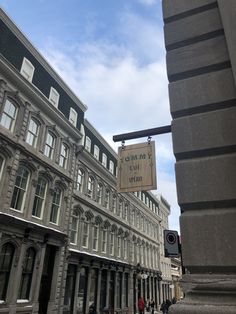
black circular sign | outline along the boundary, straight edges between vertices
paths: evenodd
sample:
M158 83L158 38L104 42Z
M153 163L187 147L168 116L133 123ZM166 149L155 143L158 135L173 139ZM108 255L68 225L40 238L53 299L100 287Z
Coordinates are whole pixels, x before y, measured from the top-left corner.
M166 234L166 239L168 243L172 245L175 244L177 239L175 234L172 232L170 232Z

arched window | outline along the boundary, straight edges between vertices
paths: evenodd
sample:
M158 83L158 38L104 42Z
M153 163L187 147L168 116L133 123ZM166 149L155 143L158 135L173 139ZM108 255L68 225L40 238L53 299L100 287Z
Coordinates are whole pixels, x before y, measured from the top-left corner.
M65 169L67 168L68 154L69 150L67 146L66 145L62 143L61 148L59 161L59 165Z
M120 236L118 236L117 239L117 257L121 257L121 242L122 240Z
M105 194L104 203L104 207L107 209L109 209L109 204L110 206L109 202L110 204L110 190L108 189L106 189Z
M77 210L74 210L72 214L72 218L71 233L71 238L70 242L74 244L77 244L78 232L79 218L79 214Z
M5 160L0 154L0 182L1 180L3 171L5 162Z
M122 217L123 211L123 200L121 199L119 199L119 201L117 213L118 216Z
M53 224L58 224L60 211L61 201L61 197L62 193L60 189L58 188L56 188L53 193L53 197L51 209L50 218L50 222L55 223Z
M88 248L89 238L89 223L88 219L85 219L83 225L83 231L82 246L86 248Z
M102 253L106 253L107 249L107 229L103 229L102 232L102 242L101 249Z
M111 232L110 235L110 255L113 256L114 256L114 232Z
M29 172L25 167L21 166L18 169L16 176L15 185L12 197L11 204L11 208L21 211L22 211L24 206L26 193L27 188L28 184Z
M97 200L98 204L101 204L102 202L102 187L103 187L101 183L98 183L97 188Z
M115 194L114 193L112 200L112 212L115 213L116 212L117 202L117 198Z
M81 192L82 192L83 188L84 180L84 171L81 169L78 170L77 181L77 190Z
M94 178L91 176L90 175L88 179L87 192L88 196L91 198L93 197L94 187Z
M25 299L29 300L31 285L33 274L34 267L35 261L36 253L34 248L28 248L26 252L25 257L23 262L22 273L19 290L18 297L18 299Z
M0 124L4 127L12 132L14 128L16 118L17 114L17 106L13 104L13 102L8 99L6 99L4 106L4 108L1 117Z
M93 250L96 251L98 250L98 244L99 232L99 228L98 224L94 224L93 229Z
M32 215L39 218L42 218L45 202L46 193L47 189L47 182L44 178L40 177L39 176L36 188L34 200L32 212Z
M9 281L10 274L12 266L13 257L14 255L15 249L13 245L9 243L7 243L2 246L2 247L0 255L0 300L5 300L6 298Z
M39 124L34 120L36 119L31 118L29 124L26 140L26 142L30 145L34 147L36 147L39 131Z
M44 155L51 159L53 158L54 151L55 147L55 138L49 131L47 134L45 145L44 151Z
M128 205L129 204L125 203L124 210L124 215L123 216L126 221L128 220Z

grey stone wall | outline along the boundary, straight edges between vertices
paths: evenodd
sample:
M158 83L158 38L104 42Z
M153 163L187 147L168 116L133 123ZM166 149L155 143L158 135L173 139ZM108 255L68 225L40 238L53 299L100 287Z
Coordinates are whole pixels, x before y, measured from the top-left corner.
M169 94L171 114L173 118L172 125L173 147L176 160L176 177L178 200L182 213L180 218L183 261L188 273L183 278L183 285L186 295L184 300L171 308L171 313L187 314L198 313L236 313L236 245L234 239L236 235L236 229L234 225L236 217L236 181L235 177L236 163L236 136L235 119L236 115L235 66L236 31L235 24L236 1L186 0L163 0L163 11L165 39L167 54L167 70L169 81Z

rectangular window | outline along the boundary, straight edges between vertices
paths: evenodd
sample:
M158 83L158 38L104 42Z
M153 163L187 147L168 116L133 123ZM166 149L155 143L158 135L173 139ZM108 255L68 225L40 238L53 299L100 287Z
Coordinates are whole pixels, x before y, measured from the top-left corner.
M117 240L117 256L120 257L121 257L121 237L118 237Z
M102 165L105 167L107 167L107 157L103 152L102 157Z
M99 230L98 225L94 225L93 232L93 250L96 251L98 250L98 234Z
M89 223L86 219L83 224L83 228L84 226L83 231L82 246L86 248L88 248L88 244L89 232Z
M77 125L77 120L78 114L71 106L70 110L69 119L70 123L76 127Z
M77 244L77 240L78 230L79 217L77 213L74 211L72 215L72 219L71 232L71 243L76 244Z
M124 245L124 251L123 249L124 253L124 259L127 259L127 239L124 239L124 243L123 241Z
M114 256L114 233L110 233L110 255L113 256Z
M102 231L102 252L105 253L106 253L107 249L107 231L108 230L104 229Z
M59 214L61 202L61 190L57 188L56 188L53 194L53 198L52 203L50 217L50 222L55 223L53 224L58 224L59 218Z
M39 130L39 126L37 122L33 119L30 119L30 121L27 134L26 141L28 144L34 147L36 147L37 141Z
M89 153L91 150L91 139L87 136L86 135L85 142L85 148Z
M109 209L110 195L110 191L108 189L105 191L104 206L106 209Z
M68 152L69 151L68 147L64 144L62 144L61 147L59 162L59 165L65 169L67 168Z
M29 172L27 169L21 166L20 166L17 172L16 177L14 189L11 202L11 208L15 209L19 211L23 211L24 206L25 202L26 193L28 184Z
M99 147L96 145L94 145L94 156L98 161L99 159Z
M60 96L58 92L52 87L51 87L50 91L49 100L53 105L54 106L57 108L58 107L59 99Z
M53 154L55 145L55 140L54 136L50 133L48 132L47 134L45 146L44 151L44 155L51 159L53 158Z
M0 124L4 127L12 132L14 128L17 112L17 108L8 98L5 103L1 118Z
M110 160L109 165L109 170L113 175L114 173L114 165L113 161Z
M44 178L40 177L39 176L36 188L32 213L33 216L40 218L42 218L42 216L44 208L46 194L47 186L47 182Z
M32 82L32 80L35 68L34 67L30 61L24 57L21 68L20 72L28 81Z

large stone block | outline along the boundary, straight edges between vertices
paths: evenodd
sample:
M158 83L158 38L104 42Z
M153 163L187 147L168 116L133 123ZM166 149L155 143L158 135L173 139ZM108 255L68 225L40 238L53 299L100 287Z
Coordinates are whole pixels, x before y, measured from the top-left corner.
M165 0L161 3L163 3L163 15L164 19L168 18L175 15L180 14L184 12L198 8L204 6L211 4L215 2L215 0L169 0Z
M235 106L231 108L219 110L188 116L173 120L172 125L173 148L178 160L177 154L181 154L181 159L186 157L190 154L194 154L194 152L205 154L211 154L211 151L217 149L217 153L223 153L233 146L236 146L236 106L236 99L235 102Z
M190 45L167 52L167 67L168 77L188 71L210 66L229 61L229 57L224 36L220 36L209 40L196 43L197 44Z
M199 107L198 110L204 111L204 108L199 108L211 104L218 104L222 103L222 108L224 107L224 103L236 98L236 94L232 71L231 69L225 69L223 70L214 72L201 75L175 82L169 84L169 95L171 111L172 115L174 116L178 114L184 115L181 111L185 110L189 110L196 109L195 107Z
M195 210L183 213L180 219L183 262L185 266L191 270L195 270L195 273L199 272L201 273L208 272L210 268L212 272L226 272L236 270L236 263L235 265L236 257L236 230L235 226L236 216L236 207L232 208L209 209L205 210Z
M214 206L218 206L218 203L222 204L226 204L234 202L236 205L236 177L235 173L236 163L236 153L232 154L228 154L216 156L194 159L180 161L176 163L176 175L177 187L178 201L182 209L196 207L199 203L199 208L204 207L204 203L208 204L210 202Z
M222 29L222 25L220 17L218 8L210 10L200 13L196 15L190 16L183 19L179 20L164 25L165 42L166 46L172 45L177 42L184 41L188 39L197 37L212 32Z
M236 82L236 31L235 33L236 25L236 18L235 20L236 12L236 1L234 0L226 0L228 1L222 0L218 0L218 3L221 17L224 28L225 35L228 48L234 77L234 81Z

